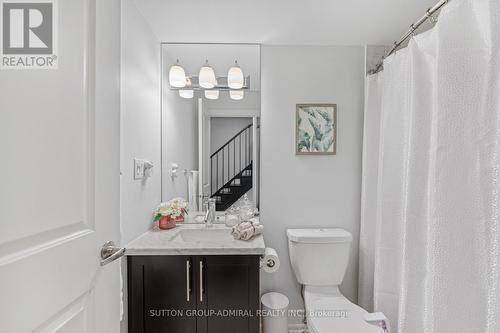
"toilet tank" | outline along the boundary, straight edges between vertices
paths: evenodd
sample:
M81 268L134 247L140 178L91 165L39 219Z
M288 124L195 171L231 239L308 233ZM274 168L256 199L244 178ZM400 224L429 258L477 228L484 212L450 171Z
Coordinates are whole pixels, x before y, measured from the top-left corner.
M347 267L352 239L352 235L348 232L342 229L288 229L287 232L290 260L295 276L300 284L314 286L331 286L340 285L342 281Z

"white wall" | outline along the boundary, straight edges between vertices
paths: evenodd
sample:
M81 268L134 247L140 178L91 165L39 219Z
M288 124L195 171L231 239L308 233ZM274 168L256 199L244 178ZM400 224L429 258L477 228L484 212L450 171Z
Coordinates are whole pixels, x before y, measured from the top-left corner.
M375 70L377 66L382 59L392 47L393 46L382 46L368 45L366 46L365 47L365 73L367 73L372 70Z
M160 44L147 23L135 7L133 0L122 0L121 19L121 108L120 112L121 132L121 143L120 162L121 176L120 187L121 243L125 244L146 231L152 226L152 212L160 202L161 196L161 119L160 88ZM133 158L147 159L154 163L153 176L145 181L133 179ZM125 294L124 315L121 325L122 333L127 331L127 304ZM126 263L123 259L122 268L125 287L126 285Z
M180 97L177 91L173 91L168 88L168 70L164 68L164 79L167 84L163 89L162 124L163 124L162 135L162 159L163 177L162 181L163 201L166 201L174 197L182 197L187 199L187 179L183 172L184 169L191 170L198 170L198 123L197 98L189 99L184 99ZM172 163L178 164L179 168L177 177L173 179L169 176L169 171Z
M147 230L151 225L152 212L160 201L161 191L161 163L161 136L160 71L160 44L147 23L136 8L132 0L122 0L121 84L121 217L122 243L125 244ZM144 181L133 179L133 161L134 157L152 161L154 165L152 177Z
M260 116L261 98L260 91L245 91L244 100L233 100L229 98L227 90L220 93L220 98L217 100L209 100L205 99L204 101L206 108L211 116L216 116L245 117Z
M270 275L262 273L262 292L273 290L286 294L290 299L290 309L298 309L303 307L299 286L290 267L286 234L286 228L311 227L341 227L352 233L354 239L348 268L341 289L350 300L357 301L358 242L360 215L360 199L364 74L364 47L315 47L293 46L263 46L261 60L262 69L261 150L261 217L264 224L266 245L277 250L281 258L282 265L278 273ZM336 103L338 107L337 156L295 156L295 106L299 103ZM328 253L318 253L319 256L328 256Z
M210 131L211 136L210 139L211 154L221 147L230 139L240 131L244 128L252 123L252 118L242 117L212 117L210 121L211 128Z

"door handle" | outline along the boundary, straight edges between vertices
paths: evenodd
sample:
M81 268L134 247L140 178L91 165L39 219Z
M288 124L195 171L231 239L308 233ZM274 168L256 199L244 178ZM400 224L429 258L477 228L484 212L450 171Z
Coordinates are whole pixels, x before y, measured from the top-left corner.
M203 261L200 261L199 264L199 278L200 296L200 302L203 302L203 292L204 294L203 285Z
M186 260L186 299L188 303L190 300L191 287L190 286L190 281L191 271L190 273L191 267L190 260Z
M114 261L115 260L123 256L126 250L125 248L116 247L114 242L112 241L107 241L102 247L100 253L101 260L99 265L103 266Z

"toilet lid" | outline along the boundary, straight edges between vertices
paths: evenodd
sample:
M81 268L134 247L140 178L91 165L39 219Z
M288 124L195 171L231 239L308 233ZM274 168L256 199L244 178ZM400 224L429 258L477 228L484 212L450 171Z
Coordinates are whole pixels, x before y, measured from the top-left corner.
M352 242L352 235L348 232L342 229L336 228L327 228L325 229L287 229L287 235L289 240L293 242L300 243L307 243L311 244L318 243L318 244L325 243Z
M363 309L347 300L343 297L334 297L324 298L320 297L312 301L308 308L308 323L311 329L316 333L384 333L383 329L368 323L364 320L364 316L367 312Z

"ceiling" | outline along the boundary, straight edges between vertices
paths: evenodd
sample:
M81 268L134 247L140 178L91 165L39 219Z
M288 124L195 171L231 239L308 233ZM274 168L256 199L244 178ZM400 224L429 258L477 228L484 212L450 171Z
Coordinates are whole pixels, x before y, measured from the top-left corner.
M389 45L407 30L409 25L425 14L426 9L433 6L439 0L258 0L184 0L180 1L168 0L133 0L159 39L163 42L253 43L288 45Z

